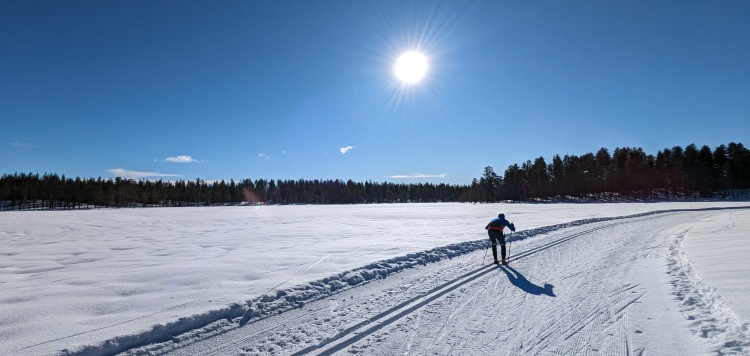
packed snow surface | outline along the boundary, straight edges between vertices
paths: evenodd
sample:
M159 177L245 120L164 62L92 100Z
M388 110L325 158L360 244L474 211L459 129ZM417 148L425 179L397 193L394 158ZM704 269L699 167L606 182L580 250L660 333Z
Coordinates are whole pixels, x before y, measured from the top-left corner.
M323 354L346 353L381 354L666 354L750 354L750 306L746 297L750 291L750 209L745 202L682 202L678 203L559 204L430 204L133 209L72 211L0 212L0 353L32 355L63 354ZM502 212L519 230L510 236L511 267L489 267L485 224Z

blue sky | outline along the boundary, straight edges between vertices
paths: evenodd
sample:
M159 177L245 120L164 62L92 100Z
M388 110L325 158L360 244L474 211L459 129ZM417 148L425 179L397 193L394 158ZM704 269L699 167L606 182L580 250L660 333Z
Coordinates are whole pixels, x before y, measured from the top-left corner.
M331 179L468 184L489 165L501 174L510 165L543 156L550 162L553 154L583 154L604 147L642 147L647 153L692 143L713 147L734 141L750 144L750 1L475 1L12 1L0 0L0 173L56 173L70 177L122 177L156 179ZM392 70L399 54L417 49L429 59L426 78L415 84L402 84Z

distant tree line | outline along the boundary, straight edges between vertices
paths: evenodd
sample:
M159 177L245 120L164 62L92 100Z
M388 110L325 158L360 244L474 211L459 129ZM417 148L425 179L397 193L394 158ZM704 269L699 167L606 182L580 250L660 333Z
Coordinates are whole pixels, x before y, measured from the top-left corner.
M666 148L654 155L647 154L640 148L616 148L611 155L608 149L602 148L595 153L580 155L553 156L549 163L542 157L520 164L514 164L508 167L502 176L495 173L492 167L486 167L481 179L474 179L470 187L461 197L460 201L481 202L491 202L505 200L521 201L574 199L580 200L656 199L691 198L718 196L736 198L736 194L750 188L750 152L740 143L729 143L712 149L704 145L700 149L693 143L684 148L676 146L671 149Z
M607 148L582 155L554 155L550 164L542 157L509 166L501 177L490 165L486 167L481 178L472 180L471 185L381 183L334 180L276 180L268 179L208 182L200 179L192 181L135 180L122 178L106 179L74 179L54 174L5 174L0 179L0 210L51 209L205 206L251 204L346 204L424 202L483 202L549 200L603 200L707 197L717 195L734 198L739 191L750 189L750 152L740 142L713 148L691 144L684 148L678 146L658 152L656 156L647 154L640 148L616 148L612 155Z
M457 201L462 192L469 187L441 184L404 184L343 181L339 180L285 180L247 179L236 182L234 180L213 182L197 179L193 181L157 181L116 178L112 179L88 179L60 177L56 174L4 174L0 180L0 210L97 208L210 206L248 204L340 204Z

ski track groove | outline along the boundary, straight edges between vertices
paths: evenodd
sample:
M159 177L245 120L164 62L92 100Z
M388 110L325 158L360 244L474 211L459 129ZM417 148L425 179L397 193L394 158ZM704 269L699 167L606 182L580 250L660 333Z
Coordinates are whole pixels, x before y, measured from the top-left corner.
M628 322L626 310L640 299L644 295L629 296L629 292L638 287L638 284L624 284L605 294L604 299L586 298L573 305L585 305L581 308L574 308L565 313L562 318L555 318L555 321L550 320L542 326L532 325L520 333L528 337L520 345L518 354L536 354L543 353L556 344L563 345L556 349L560 354L564 350L572 351L576 354L588 354L594 352L602 352L606 354L630 354L630 342L626 331ZM562 243L573 240L573 238L566 237L526 251L518 256L518 260L549 249ZM594 269L600 276L595 280L617 278L612 274L624 271L601 268ZM628 243L613 241L602 254L609 257ZM586 230L587 242L593 245L594 233L602 228ZM621 256L619 262L626 266L630 256ZM587 281L588 289L595 289L593 281ZM528 312L525 307L533 303L521 303L524 307L524 315ZM560 252L552 249L550 253L553 257ZM527 293L522 298L526 299L532 297ZM579 233L570 236L582 236L585 234ZM537 316L530 320L540 320ZM565 345L565 340L573 345ZM541 310L537 313L543 313L547 310ZM618 224L608 226L613 228ZM562 340L557 336L562 334Z
M487 311L476 306L480 304L480 294L468 292L470 297L464 299L467 301L451 312L451 316L457 315L465 310L469 317L456 318L457 324L450 326L453 329L463 330L468 321L480 317L483 319L487 319L486 313ZM455 354L454 350L460 347L464 347L467 343L472 344L476 337L472 335L469 339L459 338L458 343L456 344L450 344L447 349L443 349L438 353L448 355ZM486 283L484 288L479 288L480 292L483 296L490 295L492 291L498 289L499 279L496 279L491 281L493 285L490 289ZM441 327L441 330L446 330L447 335L450 336L450 330L448 330L448 323L440 323ZM499 294L503 295L507 285L503 284ZM488 321L486 325L492 325Z
M544 350L546 346L545 342L550 338L555 328L551 332L548 327L543 327L542 330L547 330L547 333L537 334L532 338L537 342L534 344L526 343L525 353L531 352L538 348L541 349L536 351ZM540 247L532 249L521 254L517 259L522 259L526 257L545 250L550 246L558 245L562 242L569 241L573 239L569 236L546 244ZM602 230L604 228L598 228L596 229L586 230L586 231L572 235L570 236L576 237L584 236L584 235L598 230ZM533 332L535 326L530 327L527 331ZM521 303L525 307L532 303ZM599 316L592 313L591 317L595 318ZM525 295L524 298L529 298L529 295Z
M331 337L327 338L317 345L310 346L291 355L301 355L312 352L324 355L329 355L355 343L393 323L441 296L491 271L485 267L481 267L452 281L443 284L424 294L410 299L373 317L348 328ZM573 235L564 237L527 251L523 252L510 259L514 261L518 261L551 248L593 232L604 229L607 227L600 227L579 232ZM224 350L229 347L236 346L257 334L253 335L226 346L216 351ZM216 354L214 352L200 354L205 355ZM320 353L322 347L328 348ZM609 227L618 223L605 225ZM368 327L374 324L378 325Z
M315 310L302 315L272 326L260 331L249 334L247 336L233 340L236 342L228 344L225 344L217 348L210 349L203 352L199 352L194 355L211 355L216 354L221 351L225 350L230 347L235 346L249 339L271 333L277 330L305 319L309 319L313 315L323 312L327 308L321 307Z
M470 304L474 304L477 299L477 295L472 295L468 298L465 298L461 304L456 308L451 310L448 314L447 319L453 319L457 314L459 310L466 310L475 311L475 308L466 308ZM437 331L437 340L442 340L450 334L449 328L447 323L442 323ZM458 319L458 325L455 325L460 327L462 323L461 319ZM409 339L413 339L417 336L416 333ZM406 351L408 354L410 347ZM470 315L472 318L476 315ZM446 354L450 354L450 349L449 352ZM460 292L464 292L463 290Z
M642 348L633 350L630 336L626 333L628 318L627 309L638 302L645 292L639 294L633 299L623 298L625 294L638 288L639 284L621 286L621 291L612 290L608 299L598 304L588 296L574 302L575 307L553 320L547 320L550 325L542 328L537 325L527 325L525 315L533 315L553 311L548 309L535 311L527 309L532 303L522 303L522 311L517 319L513 320L512 329L528 330L510 338L509 348L516 354L536 354L556 350L574 350L582 355L593 352L645 355L646 350ZM490 296L489 288L484 288L482 296L461 290L490 278L488 274L502 269L480 267L425 292L409 298L382 312L352 325L335 334L292 354L297 355L312 353L328 355L351 348L357 348L360 341L382 334L388 335L394 327L410 327L397 322L404 318L422 320L413 313L419 310L423 311L439 300L443 300L456 293L473 295L448 314L449 321L461 310L472 310L472 319L484 312L475 305L481 305L481 299ZM551 241L538 242L547 236L532 240L539 246L532 246L510 257L508 261L524 263L527 257L538 255L541 257L533 267L532 273L541 265L557 265L558 269L569 270L583 267L576 264L575 254L580 252L580 246L574 247L567 242L575 241L582 245L593 246L599 231L613 230L617 233L628 230L624 225L640 219L667 218L684 210L672 210L603 219L594 219L534 230L539 232L523 235L516 234L509 242L523 241L532 236L550 234L562 229L564 236ZM201 355L215 354L286 327L301 319L309 320L313 314L323 312L327 308L321 308L297 318L279 323L270 330L254 333L224 344L219 348L197 353ZM624 266L629 261L641 259L664 250L666 242L648 246L645 254L628 253L625 257L617 255L619 249L632 242L608 239L607 250L599 252L608 256L614 255ZM586 276L596 277L581 282L582 286L594 290L599 279L615 279L626 271L596 266L593 260L585 260L593 266L582 266L591 272ZM412 332L407 342L392 350L408 350L421 344L417 332ZM450 354L457 349L459 354L471 339L459 338L458 342L445 346ZM439 341L450 336L450 330L447 325L442 325L438 331ZM615 330L612 341L604 341L601 331ZM580 279L575 272L560 279L574 282ZM578 229L589 224L600 225L565 235L565 231ZM458 322L450 325L459 327L468 323L464 318L458 318ZM306 302L319 302L337 293L333 293ZM504 281L500 295L504 296L510 284ZM479 349L497 354L490 344ZM573 342L575 347L567 349L559 343ZM270 315L250 322L255 323L276 315ZM574 329L575 322L584 322L583 326ZM695 212L727 209L686 210ZM500 280L494 277L495 291ZM367 353L367 345L363 349L354 351ZM245 352L251 352L255 349L239 348ZM531 294L525 293L523 299L531 298ZM471 334L475 340L482 334ZM608 322L608 326L602 330L602 325ZM409 286L404 291L417 287ZM533 276L528 271L525 276ZM580 310L590 310L584 314Z
M555 318L558 322L551 325L545 325L540 328L546 331L537 335L537 339L541 340L535 344L527 344L522 353L538 354L547 349L550 344L558 344L557 353L561 353L565 350L577 350L577 353L586 354L591 352L590 345L599 351L602 347L593 345L602 344L601 338L594 336L603 332L597 328L611 321L611 325L605 327L604 333L614 328L619 330L612 333L619 335L618 339L623 340L623 332L619 331L626 317L623 313L627 308L640 298L639 296L629 301L624 301L623 296L638 285L625 285L610 292L606 301L597 302L585 297L573 302L571 309ZM565 342L570 342L574 345L571 349ZM610 243L610 247L617 248L616 243ZM555 334L563 336L555 341ZM591 272L597 273L603 269L599 268ZM587 240L594 239L593 233ZM612 314L612 307L618 308ZM614 347L621 350L627 347ZM584 282L584 286L592 283ZM614 278L608 275L604 278ZM610 270L605 272L615 272Z
M233 346L237 346L254 337L268 333L267 331L263 331L238 339L236 339L229 343L223 345L222 347L213 349L205 352L199 353L201 355L217 354L217 352L222 351ZM346 329L342 334L348 334L367 325L372 324L367 319ZM424 299L425 295L419 295L416 297L412 297L409 301ZM285 322L273 328L276 329L287 326L287 324L294 324L290 322ZM480 268L463 276L464 277L479 272L485 268ZM382 316L392 310L378 314L378 316ZM329 337L325 340L335 340ZM443 287L450 283L446 283ZM407 288L404 291L411 289ZM439 289L439 287L434 289Z
M318 354L323 355L330 355L337 352L371 334L382 329L387 326L440 297L486 274L490 273L492 269L486 267L482 267L458 279L445 284L436 289L425 294L409 300L373 317L358 325L342 332L320 344L315 347L304 349L291 355L302 355L314 351L319 351L323 347L327 348Z

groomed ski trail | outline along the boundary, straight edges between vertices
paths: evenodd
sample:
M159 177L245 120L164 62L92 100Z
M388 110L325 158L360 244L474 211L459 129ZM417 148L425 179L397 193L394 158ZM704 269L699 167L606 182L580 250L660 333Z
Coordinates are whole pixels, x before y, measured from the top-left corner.
M509 267L482 266L483 250L420 266L324 297L276 315L249 320L239 328L229 319L181 335L163 343L155 343L127 351L123 354L225 355L382 354L465 354L532 355L540 354L613 355L746 353L747 334L729 325L698 325L687 317L676 286L690 280L674 271L675 249L687 229L704 217L723 212L707 210L665 212L569 224L538 232L534 238L515 241ZM701 305L691 305L690 312L695 314ZM727 340L726 329L732 329L731 340Z

